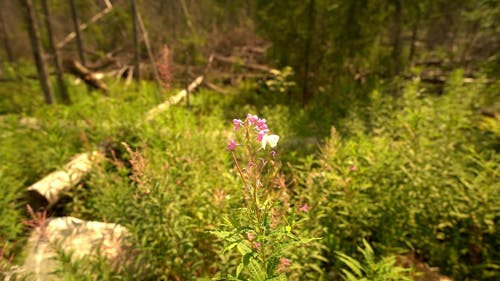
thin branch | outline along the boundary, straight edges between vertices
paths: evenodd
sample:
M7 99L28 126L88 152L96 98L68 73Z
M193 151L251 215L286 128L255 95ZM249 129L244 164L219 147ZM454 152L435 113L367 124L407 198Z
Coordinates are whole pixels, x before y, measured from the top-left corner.
M98 21L111 11L113 7L109 0L104 0L105 4L106 4L106 8L102 10L102 11L95 15L87 22L79 25L79 30L82 31L86 29L89 25L94 23ZM57 43L56 47L59 49L63 48L65 45L71 41L76 38L76 32L70 32L64 39L58 43Z

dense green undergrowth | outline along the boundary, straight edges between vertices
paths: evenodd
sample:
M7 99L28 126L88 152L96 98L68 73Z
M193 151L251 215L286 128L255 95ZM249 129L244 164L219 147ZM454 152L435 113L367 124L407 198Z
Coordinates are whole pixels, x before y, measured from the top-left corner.
M319 238L299 247L284 249L282 254L291 262L286 273L290 280L337 280L346 274L346 255L362 261L369 248L364 245L364 252L357 249L367 240L373 248L376 258L368 261L367 269L378 263L383 268L394 268L393 273L402 278L409 272L396 270L392 263L394 255L410 253L458 280L495 280L500 278L498 227L500 210L498 135L483 128L477 110L494 100L489 86L481 82L462 86L460 73L456 72L439 96L417 81L382 84L376 80L360 85L346 78L326 90L305 108L289 103L285 93L257 90L250 82L227 96L203 90L192 96L190 108L182 104L172 107L151 122L141 122L146 112L156 104L155 88L143 83L140 90L113 84L109 97L87 92L84 86L72 86L73 106L41 106L35 86L26 98L3 102L0 144L1 163L0 168L0 246L5 246L1 266L6 269L8 257L14 256L14 263L22 263L22 248L28 229L21 223L27 217L24 211L23 189L53 170L60 168L76 153L102 148L106 148L107 160L92 171L70 194L73 199L58 210L58 214L122 224L130 230L134 250L120 266L111 268L102 262L81 261L77 266L66 261L60 273L67 280L209 280L213 277L235 272L241 258L231 251L224 251L224 243L210 232L221 228L245 204L240 191L241 185L226 145L233 133L231 120L253 112L263 116L281 138L277 151L283 162L283 187L287 196L287 212L297 213L294 235Z

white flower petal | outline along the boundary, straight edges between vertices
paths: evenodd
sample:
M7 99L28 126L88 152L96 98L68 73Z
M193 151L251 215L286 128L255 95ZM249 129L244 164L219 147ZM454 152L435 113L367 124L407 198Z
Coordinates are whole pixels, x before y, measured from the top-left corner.
M272 148L276 147L280 137L277 135L269 135L267 134L263 136L262 141L262 148L265 149L268 143L271 148Z

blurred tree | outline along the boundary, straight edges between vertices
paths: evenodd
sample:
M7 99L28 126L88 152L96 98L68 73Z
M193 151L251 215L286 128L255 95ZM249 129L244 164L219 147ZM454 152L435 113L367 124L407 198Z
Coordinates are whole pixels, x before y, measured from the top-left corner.
M53 33L52 20L49 4L48 1L50 0L42 0L42 4L44 12L45 23L47 31L48 40L50 52L53 57L56 74L57 78L59 93L62 102L66 104L72 103L71 102L64 79L62 63L56 45Z
M84 53L83 40L80 28L80 25L77 12L77 8L75 2L75 0L70 0L69 3L70 3L71 13L75 34L76 32L76 39L78 51L79 59L83 66L86 66L85 54Z
M54 99L51 88L47 71L44 60L44 54L43 49L41 43L39 30L36 16L35 9L31 0L22 0L21 2L24 8L25 16L26 20L31 44L34 58L36 63L40 81L44 95L45 101L48 105L54 103Z
M4 10L0 3L0 31L2 35L5 52L9 62L14 62L14 57L10 41L9 32L4 19Z
M136 0L131 0L131 5L133 21L133 29L134 51L134 77L136 81L139 81L141 76L140 75L140 42L139 35L140 37L139 24L139 16L137 8L137 4Z
M471 62L477 62L498 53L499 43L498 29L492 27L499 24L499 1L487 0L469 0L461 1L441 0L435 1L425 0L419 1L397 0L372 0L342 1L338 0L274 1L256 0L256 23L258 32L273 44L267 55L281 66L291 65L296 73L296 79L301 87L304 101L310 99L319 87L334 83L341 75L351 75L358 78L364 75L374 75L390 77L408 72L408 66L428 60L439 62L440 66L445 69L463 67L477 70L477 64L470 67Z

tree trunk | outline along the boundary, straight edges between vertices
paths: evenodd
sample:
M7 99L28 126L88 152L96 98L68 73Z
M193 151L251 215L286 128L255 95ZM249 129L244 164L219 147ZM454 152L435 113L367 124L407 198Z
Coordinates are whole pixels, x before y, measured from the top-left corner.
M310 99L311 95L309 83L309 75L311 56L311 51L312 41L314 37L314 31L315 9L315 0L309 0L308 15L308 31L306 40L305 44L304 57L305 55L304 62L304 68L302 80L302 102L304 106Z
M134 47L134 77L137 82L141 81L140 80L140 44L139 33L140 35L139 28L138 15L137 4L136 0L131 0L132 4L133 27Z
M24 5L25 15L28 27L28 31L33 52L34 57L36 64L42 89L44 94L45 102L48 104L53 104L54 100L51 87L49 81L47 70L44 61L44 55L41 43L39 31L38 29L35 11L31 0L23 0L20 2Z
M4 16L3 7L0 7L0 24L1 32L3 36L3 42L6 54L9 62L13 63L15 61L10 43L9 35Z
M193 36L196 36L196 33L191 20L191 16L190 14L186 3L185 0L181 0L178 2L180 2L183 14L184 14L186 20L186 24L190 30Z
M149 42L147 30L146 31L145 26L141 16L138 10L136 12L140 30L142 34L142 35L146 48L150 62L153 68L153 74L155 79L158 86L159 87L161 87L161 80L159 76L158 70L152 50Z
M392 55L393 61L392 74L396 75L400 73L401 69L401 58L402 48L401 44L402 24L403 24L402 19L402 11L401 0L394 0L393 2L395 10L394 13L394 19L393 44Z
M49 46L50 51L53 57L56 73L59 90L59 94L62 102L66 104L71 103L69 95L67 89L66 84L64 80L62 63L57 50L52 27L52 20L48 0L43 0L42 3L45 16L45 23L47 31Z
M69 0L70 4L72 19L76 35L77 46L78 50L79 57L82 64L82 65L86 66L86 62L84 54L83 41L78 17L75 2L75 0Z
M413 23L412 30L410 48L408 60L411 67L414 65L414 60L416 52L416 44L418 37L418 30L420 22L421 12L419 3L415 3L416 7L414 8L416 9L415 22Z

